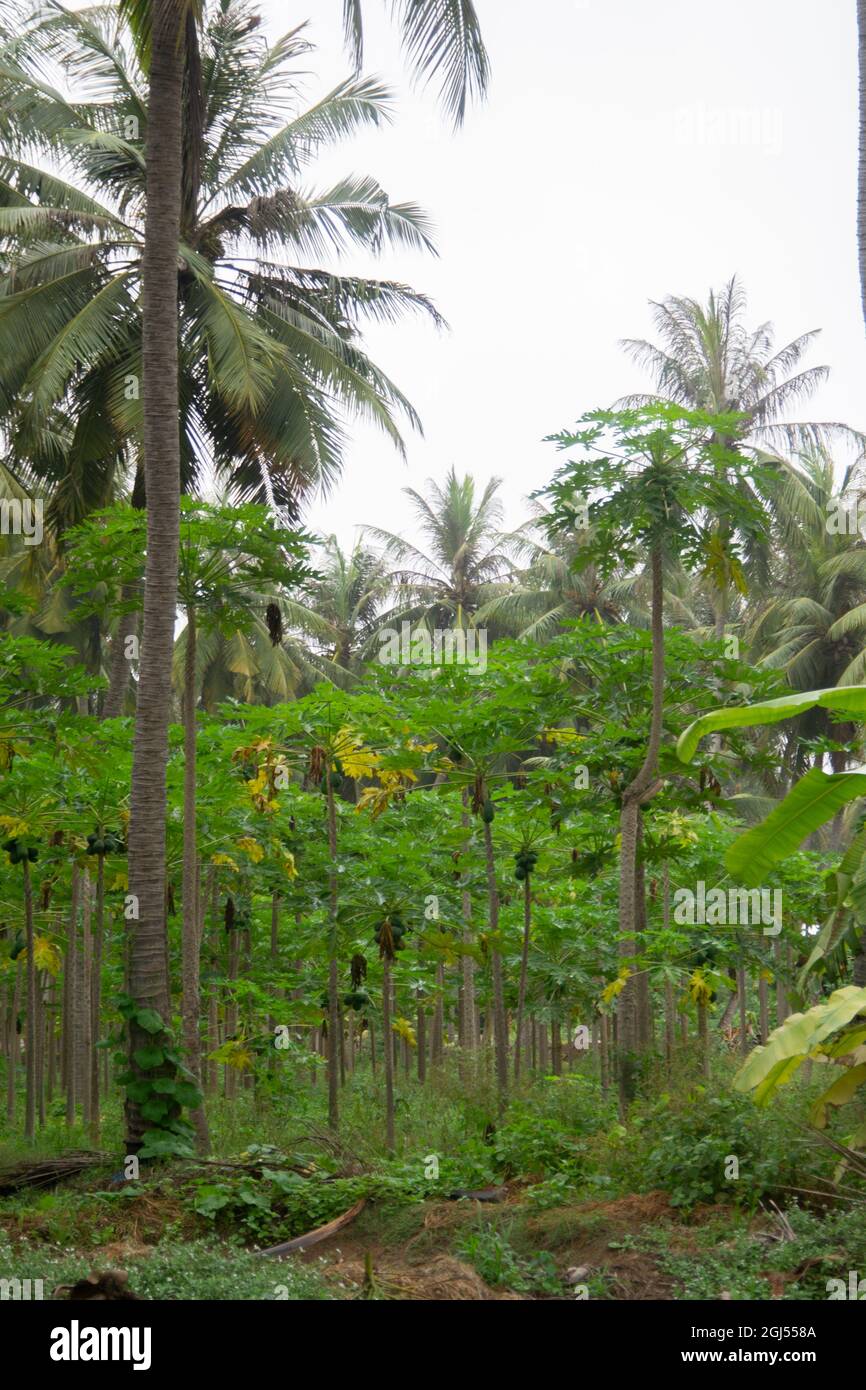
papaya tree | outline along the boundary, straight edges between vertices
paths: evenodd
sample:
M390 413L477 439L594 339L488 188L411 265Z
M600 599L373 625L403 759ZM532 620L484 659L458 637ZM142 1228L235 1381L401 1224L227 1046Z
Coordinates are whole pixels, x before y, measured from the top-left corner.
M586 539L573 560L577 569L595 563L605 575L617 565L635 566L642 557L651 592L652 691L644 759L621 795L619 928L623 961L634 960L642 911L639 850L643 809L660 790L659 759L662 743L665 687L665 567L677 564L692 572L713 574L722 569L727 579L743 589L745 582L738 548L740 536L755 538L764 532L765 518L752 490L762 466L742 453L729 451L719 441L736 434L738 416L716 416L662 402L634 410L589 412L579 423L583 427L550 437L560 451L578 450L578 457L562 466L543 495L550 502L552 526L584 531ZM628 979L618 998L618 1067L621 1105L626 1106L635 1093L637 1055L640 1049L638 987ZM727 517L724 554L719 554L720 535L713 522L722 513Z

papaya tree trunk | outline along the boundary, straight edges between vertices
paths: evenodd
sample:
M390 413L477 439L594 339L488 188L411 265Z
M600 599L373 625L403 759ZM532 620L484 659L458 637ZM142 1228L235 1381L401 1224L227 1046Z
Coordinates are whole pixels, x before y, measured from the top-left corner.
M508 1045L504 998L502 958L497 939L499 927L499 896L496 880L494 850L490 823L483 821L488 893L488 924L491 937L491 968L495 1057L497 1086L500 1106L504 1106L508 1087Z
M519 1079L520 1071L528 965L531 928L531 875L527 872L523 885L523 938L516 1021L514 1068L515 1082Z
M394 1058L391 1004L391 963L386 954L383 963L383 1022L386 1126L386 1146L389 1154L393 1153L395 1148L394 1084Z
M638 859L641 808L655 793L659 785L656 776L663 718L665 650L663 620L663 570L661 549L656 545L651 554L652 597L651 602L652 675L652 697L649 739L644 760L635 777L623 793L620 818L619 927L620 931L619 954L623 967L633 972L638 952L636 938L639 921L638 893L639 889ZM623 1111L635 1096L637 1055L640 1049L639 983L632 972L619 995L617 1017L617 1058L620 1107Z
M328 1102L329 1125L335 1132L339 1126L340 1049L339 981L337 952L338 930L337 914L338 908L337 842L336 811L331 775L330 761L328 757L325 768L327 825L329 857L329 905L330 915L329 938L329 973Z

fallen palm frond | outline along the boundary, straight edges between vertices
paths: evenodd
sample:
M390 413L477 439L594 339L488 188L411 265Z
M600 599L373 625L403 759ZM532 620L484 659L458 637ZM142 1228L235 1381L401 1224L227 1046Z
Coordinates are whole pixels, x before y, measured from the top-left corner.
M348 1210L330 1222L307 1233L275 1247L260 1252L263 1256L277 1257L300 1252L327 1239L351 1223L366 1206L367 1198L361 1198Z

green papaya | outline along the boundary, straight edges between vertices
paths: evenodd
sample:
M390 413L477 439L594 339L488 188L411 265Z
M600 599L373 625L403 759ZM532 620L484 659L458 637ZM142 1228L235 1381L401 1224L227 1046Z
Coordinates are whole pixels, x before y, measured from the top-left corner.
M495 815L495 806L488 797L482 805L481 816L483 822L488 825L493 822Z

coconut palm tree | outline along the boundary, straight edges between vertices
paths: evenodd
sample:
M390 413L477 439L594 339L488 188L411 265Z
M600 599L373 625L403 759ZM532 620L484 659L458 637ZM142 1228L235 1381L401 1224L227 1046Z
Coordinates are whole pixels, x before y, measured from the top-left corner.
M118 75L116 34L101 37L78 71L93 76L95 65L116 87L107 122L99 123L98 100L75 108L8 53L3 136L20 129L23 138L11 147L15 169L0 231L48 231L48 261L65 265L79 299L70 306L65 284L26 286L31 299L43 292L48 313L23 319L28 352L16 354L17 396L38 359L43 369L24 400L20 421L27 459L57 447L51 431L57 399L67 399L88 345L92 410L81 409L74 427L83 444L106 421L95 455L115 459L122 440L138 426L149 506L142 663L136 716L129 843L131 898L139 910L130 953L129 988L134 1002L168 1016L164 915L167 728L176 597L182 445L200 428L216 443L215 462L234 464L233 480L248 491L268 459L262 482L270 503L281 486L290 505L306 468L321 477L338 444L333 397L369 412L395 436L394 407L408 406L353 342L352 296L338 282L263 259L270 249L288 242L335 245L349 232L374 249L389 237L427 242L415 210L394 210L378 189L346 180L317 208L284 181L329 126L320 116L288 134L266 121L270 139L257 142L261 121L219 43L212 63L200 55L197 7L189 0L124 0L139 68L149 79L146 99ZM407 2L395 7L416 69L445 77L445 103L459 121L472 73L487 77L472 5ZM190 244L209 175L200 134L214 113L204 94L209 72L212 96L238 91L238 103L226 111L208 153L236 159L217 199L210 190L209 238ZM19 156L40 144L54 156L74 154L116 192L109 208L70 182L34 169ZM178 345L184 313L189 316L193 348L221 389L204 393L210 417L186 394ZM235 34L239 53L258 21L239 6L219 5L214 23ZM233 236L250 241L260 260L228 262L229 285L214 272ZM354 295L381 316L393 313L394 291L381 284ZM127 1098L128 1149L137 1152L146 1127L140 1104ZM146 1081L135 1052L151 1041L134 1017L129 1027L132 1075ZM360 4L346 2L346 18L359 60L362 38ZM356 115L382 108L370 91L352 94ZM144 241L136 264L135 215L144 193ZM141 281L141 333L130 332L138 273ZM58 6L45 33L62 35L69 18ZM258 73L266 82L272 74L273 53L259 55ZM137 398L136 381L142 386L141 410L121 404ZM298 37L289 35L276 49L283 56ZM106 261L100 253L102 239L113 243Z
M129 951L129 993L138 1008L150 1008L169 1024L170 1002L166 954L166 782L171 666L177 596L181 451L180 436L178 268L183 178L183 98L185 63L184 33L196 27L192 7L167 0L152 0L149 12L149 77L145 163L145 221L141 271L141 376L144 407L141 420L145 486L148 500L143 636L133 748L130 807L128 884L136 915ZM137 1153L149 1125L139 1102L126 1093L127 1152ZM143 1084L150 1079L136 1057L152 1039L135 1017L129 1022L129 1052L131 1073Z
M647 626L648 608L636 595L637 575L626 575L604 578L594 564L581 569L577 563L579 551L588 538L584 532L551 530L551 515L540 505L534 517L503 541L518 567L511 582L502 583L499 591L479 609L475 619L480 624L490 619L504 626L510 633L526 640L543 641L557 634L569 622L585 618L611 624L626 621L638 626Z
M765 322L754 329L746 327L747 297L736 275L719 292L711 291L705 305L690 297L670 296L652 304L654 322L661 345L642 340L625 340L622 345L636 363L652 373L659 397L717 415L739 413L743 418L731 436L719 441L728 452L751 445L774 451L822 447L837 439L863 447L864 437L841 423L790 422L785 418L790 406L809 399L830 373L826 365L797 370L820 330L809 331L779 349L775 345L773 325ZM716 636L724 635L733 580L722 561L706 576L714 597ZM770 556L766 544L739 536L743 557L742 575L752 584L766 581ZM727 548L728 528L724 518L717 519L715 546L720 558ZM744 484L744 498L757 505L752 484ZM627 404L643 404L653 397L632 396Z
M857 0L859 92L859 151L858 174L858 202L857 225L861 294L864 322L866 322L866 0Z
M475 480L468 473L460 479L452 466L441 486L429 478L425 496L411 488L403 489L412 502L425 544L424 550L394 534L375 527L365 527L365 533L385 545L385 558L395 566L392 577L397 590L397 606L390 618L413 620L432 628L461 627L470 622L488 599L494 597L494 587L512 568L498 530L503 512L497 493L502 481L492 477L478 496Z
M365 319L392 321L409 309L441 321L427 298L397 283L342 276L311 266L307 258L344 252L354 246L377 252L392 244L432 250L427 221L415 205L392 203L373 178L351 177L318 194L301 186L313 158L327 143L391 119L391 96L379 82L360 78L343 83L310 110L297 110L297 65L311 47L296 30L269 48L245 0L206 10L199 58L202 116L185 131L178 285L181 341L179 374L183 484L189 491L207 459L239 495L293 509L308 487L335 477L345 441L337 410L371 417L402 448L398 417L418 423L410 404L360 348L359 331ZM115 470L128 467L141 427L141 281L145 208L146 74L128 30L107 10L69 12L50 0L46 11L7 46L0 95L23 111L16 139L5 131L0 213L7 272L0 285L1 388L14 459L23 473L46 479L59 490L54 505L67 525L93 506L107 504ZM75 102L61 107L62 91L46 92L38 77L47 63L85 83ZM30 165L25 145L60 167L56 176ZM98 84L100 101L88 100L91 84Z
M860 493L860 467L852 466L845 471L840 489L835 480L836 466L828 450L818 448L787 463L775 497L780 560L775 578L776 595L761 604L752 618L749 634L752 653L764 665L784 669L794 687L803 690L833 685L858 683L863 680L866 661L861 638L866 629L866 546L858 533L849 531L843 519L838 527L829 523L837 499L842 519L846 502L856 503Z
M404 49L417 76L438 83L443 107L458 127L463 122L470 99L485 96L489 79L489 64L477 14L472 0L390 0L390 7L401 33ZM364 0L343 0L344 23L347 41L359 70L363 60L364 22Z
M362 671L364 662L373 654L377 635L390 618L386 605L393 586L385 559L375 553L359 540L349 553L343 550L334 535L324 542L316 558L318 578L308 586L303 597L283 598L280 603L285 627L289 629L283 647L316 679L327 678L340 685L350 684Z
M621 343L631 358L654 377L657 397L629 396L627 404L643 404L659 397L718 415L740 412L744 417L736 440L795 451L803 447L827 444L840 437L862 446L863 437L842 423L788 422L784 417L791 406L809 400L829 375L829 367L822 365L796 370L821 330L812 330L776 349L773 324L766 322L753 329L746 327L747 296L736 275L719 292L711 291L705 305L694 298L670 295L660 302L650 301L660 344L628 338Z

